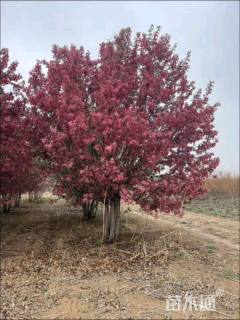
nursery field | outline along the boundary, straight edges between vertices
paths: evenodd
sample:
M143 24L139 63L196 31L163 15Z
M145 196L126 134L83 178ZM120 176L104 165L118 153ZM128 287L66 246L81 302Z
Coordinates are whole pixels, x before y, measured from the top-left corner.
M216 209L221 200L206 199L192 204L182 218L163 215L157 220L147 215L136 205L122 207L122 222L119 241L112 245L101 245L102 224L101 211L100 209L95 220L83 222L80 210L70 206L61 200L51 206L46 198L32 203L24 200L21 207L1 216L2 236L1 259L2 263L1 304L1 319L239 319L239 224L237 220L237 198L229 200L229 212ZM216 311L204 311L188 308L172 311L166 310L166 298L170 296L184 296L188 293L195 297L216 295Z
M193 212L197 213L201 213L209 215L224 217L226 218L238 220L239 218L239 200L238 196L234 195L226 195L217 194L215 195L210 195L202 199L198 199L193 201L192 203L187 206L187 210Z

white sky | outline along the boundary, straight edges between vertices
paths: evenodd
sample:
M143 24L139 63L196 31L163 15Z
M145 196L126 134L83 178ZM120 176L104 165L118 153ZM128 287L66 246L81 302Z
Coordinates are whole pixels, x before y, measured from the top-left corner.
M91 52L92 56L96 57L99 43L111 39L120 29L130 26L134 32L148 30L151 24L160 25L163 33L169 33L172 38L172 43L177 43L177 50L180 57L184 57L187 51L191 50L191 68L189 74L189 78L196 81L197 86L205 88L209 80L215 81L215 87L212 97L212 102L220 102L221 106L216 115L215 125L219 133L219 142L215 150L215 154L220 157L220 165L217 171L225 171L233 173L239 173L239 1L233 1L137 1L5 1L1 1L1 47L9 47L11 60L19 60L19 70L27 80L29 70L33 67L37 59L50 58L52 44L67 45L74 44L78 47L82 45Z

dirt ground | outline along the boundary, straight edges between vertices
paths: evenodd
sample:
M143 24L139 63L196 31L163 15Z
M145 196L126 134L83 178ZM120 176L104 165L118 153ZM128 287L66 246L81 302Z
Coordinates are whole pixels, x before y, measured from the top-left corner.
M113 245L101 245L101 233L102 229L100 212L94 221L84 222L79 209L74 208L61 201L51 206L46 200L30 204L24 201L21 208L12 210L10 214L1 216L1 319L239 319L239 223L235 220L195 213L187 213L181 218L163 215L156 219L147 215L136 206L123 206L122 211L122 227L119 241ZM186 295L196 298L211 296L216 297L216 311L201 310ZM166 299L171 295L173 300L179 295L181 300L180 310L167 310Z

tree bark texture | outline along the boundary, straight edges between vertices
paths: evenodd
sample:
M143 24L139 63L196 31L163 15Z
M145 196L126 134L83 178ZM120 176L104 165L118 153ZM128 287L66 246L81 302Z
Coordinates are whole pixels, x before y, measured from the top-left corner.
M84 220L89 220L95 218L97 210L98 202L99 201L94 201L93 199L90 203L86 204L83 205L83 216Z
M118 239L119 232L120 226L120 196L118 195L109 200L107 200L104 207L103 218L103 233L102 242L107 243L112 243Z

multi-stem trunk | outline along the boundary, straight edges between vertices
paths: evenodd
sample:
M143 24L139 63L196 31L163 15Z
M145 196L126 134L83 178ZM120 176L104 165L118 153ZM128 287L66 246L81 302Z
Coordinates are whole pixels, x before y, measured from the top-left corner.
M103 232L102 241L106 243L113 243L118 238L120 226L120 197L121 196L117 195L110 200L106 200L104 205L103 220Z
M88 203L83 205L83 214L84 220L89 220L95 218L97 210L98 202L99 201L92 200L92 201Z

